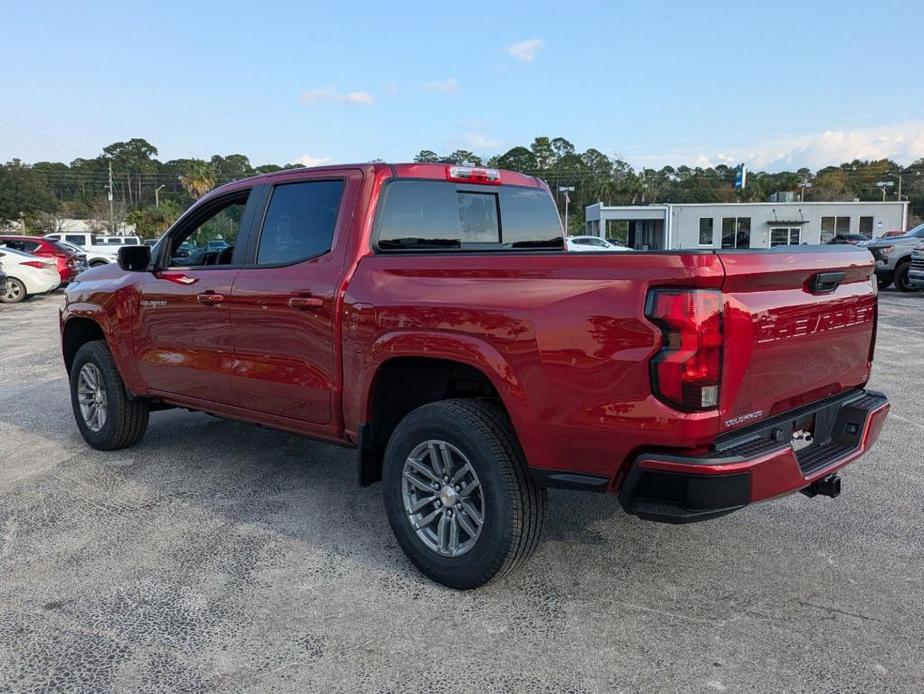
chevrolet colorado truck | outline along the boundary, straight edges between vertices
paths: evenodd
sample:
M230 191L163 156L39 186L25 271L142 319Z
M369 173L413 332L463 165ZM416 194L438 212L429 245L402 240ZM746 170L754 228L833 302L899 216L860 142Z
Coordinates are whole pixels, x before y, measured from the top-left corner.
M841 488L837 471L860 456L876 441L890 407L885 396L865 389L873 359L877 317L877 288L869 251L855 247L567 253L557 210L546 184L522 173L459 166L376 163L284 171L235 182L212 191L185 213L155 246L121 247L118 263L85 271L68 289L61 317L63 353L77 426L90 446L109 451L139 443L153 410L176 406L293 432L354 449L359 485L382 481L387 518L401 547L424 574L448 586L472 589L523 564L540 541L548 486L613 493L627 512L642 519L678 523L708 519L791 492L836 496ZM210 249L190 266L181 245Z

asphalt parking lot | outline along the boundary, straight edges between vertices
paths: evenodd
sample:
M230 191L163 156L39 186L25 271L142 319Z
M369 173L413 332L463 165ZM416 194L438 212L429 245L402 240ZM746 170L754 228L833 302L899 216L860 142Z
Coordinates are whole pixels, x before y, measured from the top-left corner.
M58 295L0 308L0 691L467 692L501 691L822 692L920 691L924 685L924 378L924 296L882 293L874 387L890 393L893 413L874 453L847 469L840 499L788 497L703 524L676 527L642 522L621 513L614 498L553 490L545 540L527 570L478 591L458 593L420 578L400 551L385 520L380 487L356 489L352 452L292 436L178 410L154 413L144 442L127 452L99 453L85 446L73 422L57 339Z

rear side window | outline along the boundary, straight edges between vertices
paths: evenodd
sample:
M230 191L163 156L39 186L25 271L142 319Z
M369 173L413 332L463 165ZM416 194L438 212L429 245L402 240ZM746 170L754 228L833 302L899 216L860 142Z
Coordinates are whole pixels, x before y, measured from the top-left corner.
M40 245L38 242L18 239L6 241L6 245L12 249L31 254L38 250Z
M321 255L330 251L344 184L342 180L329 181L313 181L279 185L274 189L261 234L257 256L257 264L289 264Z
M563 245L562 229L554 203L544 190L513 186L478 186L436 181L398 180L388 185L377 223L377 247L384 251L407 250L498 250L532 248L547 250L561 249Z

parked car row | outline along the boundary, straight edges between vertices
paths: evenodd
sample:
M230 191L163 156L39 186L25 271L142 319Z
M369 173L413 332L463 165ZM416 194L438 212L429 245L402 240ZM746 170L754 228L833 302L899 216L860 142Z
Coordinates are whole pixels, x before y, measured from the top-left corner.
M0 266L5 275L3 290L0 294L0 303L18 303L30 295L46 293L57 289L61 284L61 278L58 268L54 259L41 257L13 249L8 246L0 246Z
M865 246L872 254L875 260L875 272L880 287L885 287L894 282L896 288L902 291L911 291L917 288L910 281L910 273L913 251L924 242L924 223L896 237L876 239Z
M88 255L88 263L90 267L116 262L118 249L123 245L140 245L142 242L139 236L99 236L90 232L58 232L45 235L45 238L60 242L63 241L83 249Z

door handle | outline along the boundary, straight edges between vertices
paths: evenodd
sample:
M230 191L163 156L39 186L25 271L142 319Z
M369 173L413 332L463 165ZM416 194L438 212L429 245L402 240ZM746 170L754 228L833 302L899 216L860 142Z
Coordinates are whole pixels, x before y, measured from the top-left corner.
M296 297L290 297L287 302L289 307L299 309L303 309L318 308L323 306L323 299L319 297L298 296Z
M207 292L205 293L201 293L197 295L197 300L200 304L209 305L213 305L221 303L224 299L224 295L212 292Z

